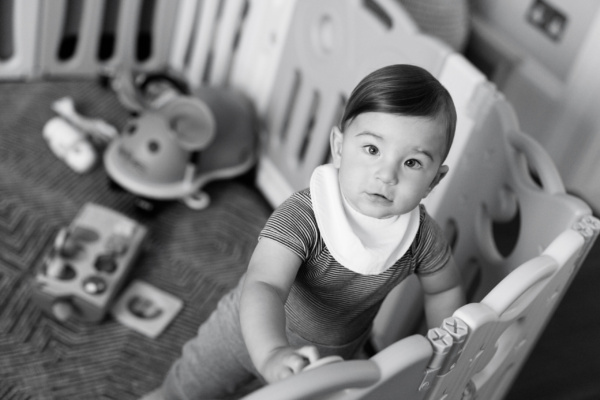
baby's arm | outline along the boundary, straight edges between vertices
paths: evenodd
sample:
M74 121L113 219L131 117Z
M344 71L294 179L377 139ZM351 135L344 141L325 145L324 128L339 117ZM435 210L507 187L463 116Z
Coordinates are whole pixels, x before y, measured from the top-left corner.
M311 361L317 360L318 356L316 349L312 347L299 350L290 347L285 332L285 316L284 305L301 262L300 258L286 247L271 239L261 238L251 258L246 276L241 299L240 314L242 330L245 342L252 360L258 370L268 382L276 381L298 372Z
M432 328L441 326L443 319L451 316L455 310L465 304L465 297L462 285L460 274L451 256L444 267L433 273L420 276L420 281L424 291L425 306L425 310L428 327Z

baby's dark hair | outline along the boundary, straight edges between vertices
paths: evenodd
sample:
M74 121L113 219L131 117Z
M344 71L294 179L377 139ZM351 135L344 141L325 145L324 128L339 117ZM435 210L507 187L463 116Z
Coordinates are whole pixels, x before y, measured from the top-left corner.
M445 149L444 160L448 153L453 140L457 118L454 103L448 91L436 78L423 68L417 66L404 64L398 64L384 67L371 73L361 80L351 93L345 108L339 127L342 132L353 119L362 113L371 112L382 112L405 116L425 117L434 119L441 118L447 127L447 140Z

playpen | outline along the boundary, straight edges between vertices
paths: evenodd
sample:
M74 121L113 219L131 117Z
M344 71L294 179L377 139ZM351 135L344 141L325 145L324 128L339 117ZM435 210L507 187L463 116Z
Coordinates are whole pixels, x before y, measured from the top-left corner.
M506 393L597 236L600 224L583 201L567 193L551 160L539 145L521 131L512 108L498 91L464 58L438 40L422 34L403 8L392 0L0 0L0 80L25 80L91 77L115 69L174 72L184 77L193 89L205 85L236 87L252 99L261 121L261 143L256 184L274 207L294 191L305 187L313 168L329 160L328 141L331 126L337 122L349 92L367 72L389 63L412 63L424 67L441 80L453 95L459 115L455 143L447 161L451 172L425 201L430 213L446 231L469 293L469 302L437 328L419 334L420 312L414 312L422 300L415 281L404 282L386 299L375 322L372 341L377 353L369 359L339 362L308 371L254 392L247 399L499 399ZM501 229L512 243L498 243L497 236Z

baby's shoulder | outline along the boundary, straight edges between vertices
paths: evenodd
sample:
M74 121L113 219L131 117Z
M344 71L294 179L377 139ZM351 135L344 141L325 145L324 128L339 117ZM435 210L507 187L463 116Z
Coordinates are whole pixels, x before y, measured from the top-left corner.
M310 194L310 190L307 188L294 193L289 197L278 207L276 209L270 218L278 219L293 220L299 223L305 221L310 224L315 223L315 217Z
M303 202L307 202L312 204L311 199L311 195L310 188L305 188L305 189L295 192L291 197Z
M437 225L436 221L431 217L426 208L424 204L419 204L420 222L420 230L423 229L430 229L432 224L433 226Z
M311 197L310 193L310 189L306 188L306 189L301 190L294 193L288 198L284 201L280 207L277 208L280 210L302 210L310 214L314 215Z
M416 247L421 250L430 250L429 248L431 244L436 244L445 243L446 241L443 231L435 219L427 212L426 207L422 204L420 204L420 221L418 233L416 239Z

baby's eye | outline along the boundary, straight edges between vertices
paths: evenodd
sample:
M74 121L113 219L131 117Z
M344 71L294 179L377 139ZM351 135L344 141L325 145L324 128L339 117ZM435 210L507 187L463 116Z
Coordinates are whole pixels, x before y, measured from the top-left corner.
M364 147L365 151L370 155L378 155L379 153L379 151L377 147L372 145L367 145L365 146Z
M422 167L422 163L419 161L415 159L410 159L405 162L406 167L413 168L413 169L420 168Z

